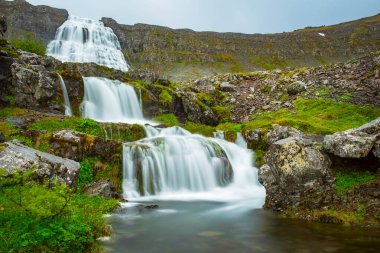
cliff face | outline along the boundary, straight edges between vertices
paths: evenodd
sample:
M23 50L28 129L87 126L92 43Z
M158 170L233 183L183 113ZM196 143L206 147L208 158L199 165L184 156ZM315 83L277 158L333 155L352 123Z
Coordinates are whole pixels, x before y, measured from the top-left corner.
M34 6L23 0L8 1L0 0L0 16L5 16L7 21L8 30L5 36L10 39L29 38L40 40L46 44L54 38L56 31L68 17L68 13L66 10L58 9L46 6Z
M287 33L275 34L255 34L251 35L230 33L196 32L189 30L176 30L164 27L139 24L132 26L119 24L114 20L107 18L102 19L106 26L111 27L118 36L122 46L129 58L132 65L158 71L163 75L176 76L179 80L219 72L243 72L261 69L269 70L279 68L306 66L313 66L351 59L380 49L380 14L372 17L337 25L314 28L308 28Z
M102 19L106 26L111 27L119 38L124 54L134 68L144 68L174 80L185 80L218 73L235 72L247 72L257 70L270 70L278 68L282 69L303 66L315 66L358 58L371 52L380 50L380 14L375 16L337 25L303 29L288 33L274 34L241 34L231 33L197 32L186 29L173 29L157 26L140 24L132 25L122 25L109 18ZM30 36L40 40L47 44L54 36L57 29L68 17L67 11L44 6L34 6L23 0L18 0L11 2L0 0L0 15L7 18L8 28L7 37L13 39Z

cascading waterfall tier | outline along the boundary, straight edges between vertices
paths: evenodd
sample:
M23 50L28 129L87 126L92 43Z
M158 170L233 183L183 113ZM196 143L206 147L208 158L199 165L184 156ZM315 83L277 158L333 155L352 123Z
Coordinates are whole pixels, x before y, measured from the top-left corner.
M146 129L148 137L138 142L124 144L124 184L124 194L127 199L131 199L144 197L165 198L174 199L179 195L181 200L192 199L234 200L249 197L259 198L265 196L265 190L257 181L257 169L252 166L252 152L224 140L194 135L184 129L177 127L162 129L156 129L147 125Z
M63 62L92 62L112 68L118 69L124 71L128 71L129 67L123 55L118 38L114 33L111 28L105 27L103 23L100 21L70 16L68 20L57 30L55 40L49 43L47 50L47 54Z
M63 94L64 99L65 115L70 116L72 116L72 111L70 102L66 86L64 81L61 75L59 74L58 73L59 80L60 78L61 87Z
M82 104L82 116L86 118L90 118L100 122L119 122L144 121L143 115L141 109L140 104L135 91L133 87L119 81L96 77L83 77L85 92L84 100Z

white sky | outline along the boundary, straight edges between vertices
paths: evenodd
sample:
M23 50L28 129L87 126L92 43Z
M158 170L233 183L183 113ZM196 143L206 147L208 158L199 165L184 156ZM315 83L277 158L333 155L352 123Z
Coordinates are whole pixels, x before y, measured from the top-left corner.
M120 23L132 25L136 23L141 23L167 26L173 28L188 28L198 31L208 31L254 33L271 33L289 31L309 26L329 25L373 15L380 13L380 0L26 0L35 5L47 5L67 9L71 15L97 19L104 17L111 17Z

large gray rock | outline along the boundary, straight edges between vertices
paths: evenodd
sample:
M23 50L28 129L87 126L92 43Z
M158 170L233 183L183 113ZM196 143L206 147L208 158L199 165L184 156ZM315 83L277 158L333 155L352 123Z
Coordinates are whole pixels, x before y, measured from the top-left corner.
M334 179L330 171L330 167L331 163L328 157L316 148L312 146L308 146L309 144L301 138L287 138L278 141L271 145L265 157L267 163L260 168L259 175L259 181L265 186L267 193L265 207L271 209L280 211L288 208L301 206L307 208L313 208L320 207L326 204L326 199L334 189Z
M66 184L71 187L76 187L77 179L79 175L80 168L80 164L72 160L62 158L27 147L17 142L5 142L0 150L0 168L5 169L8 173L12 173L16 171L24 172L28 170L34 169L39 178L51 180L57 179L61 182Z
M380 118L377 119L362 126L358 128L345 131L326 136L324 140L324 147L326 151L342 158L366 158L373 148L374 156L378 156L378 146L377 141L380 140Z
M296 95L304 91L306 91L306 84L304 82L300 81L297 81L289 85L288 90L287 88L287 93L290 95Z
M226 92L231 92L236 91L236 86L231 84L228 82L224 82L220 84L220 90Z
M86 188L82 191L86 194L90 196L102 196L109 199L111 198L120 199L121 197L117 192L110 179L105 179L91 184L85 187Z

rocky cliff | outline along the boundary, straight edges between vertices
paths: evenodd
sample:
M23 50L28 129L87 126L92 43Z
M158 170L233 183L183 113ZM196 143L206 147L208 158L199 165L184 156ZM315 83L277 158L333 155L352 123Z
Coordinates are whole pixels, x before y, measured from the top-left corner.
M106 26L111 27L119 38L125 55L134 68L142 68L156 72L173 80L182 80L196 78L210 74L232 72L246 72L256 70L270 70L278 68L282 69L303 66L314 66L356 58L374 51L380 50L380 14L372 17L337 25L303 29L292 32L276 34L243 34L231 33L197 32L187 29L172 29L164 27L140 24L132 25L122 25L109 18L102 19ZM13 39L24 37L33 37L46 43L53 39L57 28L67 19L68 15L67 11L44 6L34 6L23 0L18 0L11 2L0 0L0 16L5 16L8 21L8 28L7 37Z
M5 16L7 21L8 30L6 35L9 39L30 38L40 40L46 44L54 38L56 31L68 17L68 13L66 10L58 9L47 6L34 6L23 0L8 1L0 0L0 16Z

